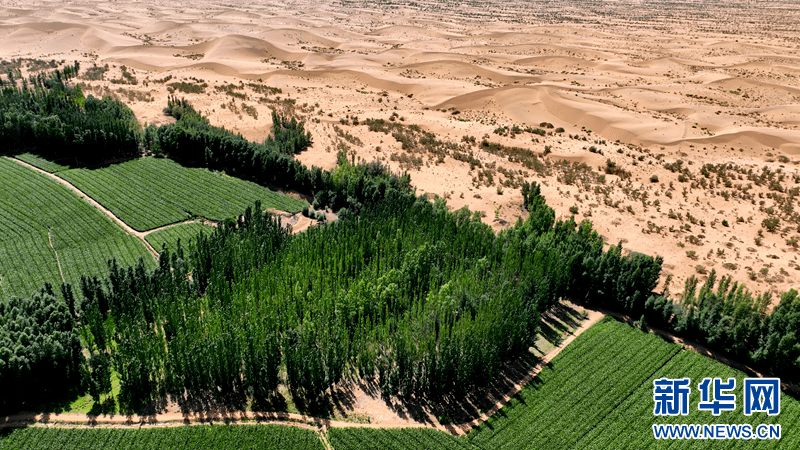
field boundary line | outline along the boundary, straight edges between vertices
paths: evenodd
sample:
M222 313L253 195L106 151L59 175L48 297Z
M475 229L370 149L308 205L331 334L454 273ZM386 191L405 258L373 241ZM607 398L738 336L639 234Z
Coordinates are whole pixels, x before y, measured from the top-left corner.
M48 229L48 237L49 243L54 253L59 271L62 281L62 282L66 283L66 282L60 262L57 251L54 246L52 239L50 228L49 226Z
M710 349L704 345L697 342L679 336L671 332L652 326L648 325L649 332L657 335L668 341L681 345L685 349L709 358L751 376L756 376L763 379L769 375L744 363L734 360L715 350ZM581 305L584 309L597 311L605 315L614 317L633 326L636 319L624 314L602 308L594 307L589 307ZM781 385L784 390L800 395L800 385L785 382L781 382Z
M328 429L323 427L323 428L319 429L318 432L319 439L320 439L322 443L325 450L334 450L334 449L328 438L328 437L327 433Z
M541 358L530 372L517 383L499 400L487 411L483 413L477 418L465 423L444 426L439 425L434 428L444 429L458 435L462 435L477 427L497 412L503 407L520 391L541 372L543 368L565 348L581 334L593 325L600 321L606 315L598 311L587 308L584 308L588 314L587 319L575 330L555 348Z
M94 416L89 414L75 413L58 414L54 413L21 413L8 416L0 417L0 429L38 425L74 427L95 427L99 425L106 425L115 427L188 425L211 424L217 423L245 425L250 424L273 424L302 427L319 430L326 430L332 426L340 427L349 424L374 428L409 428L414 427L407 425L394 427L380 424L365 424L326 419L302 414L285 412L268 412L237 411L226 414L187 413L168 413L149 415L135 415L121 414ZM426 425L420 424L420 428Z
M158 253L146 240L143 233L135 230L91 197L81 190L66 180L23 161L13 157L8 157L10 160L34 170L56 181L70 189L88 202L122 228L127 233L134 236L142 242L146 248L157 261Z
M205 224L209 220L200 218L201 219L190 219L182 222L178 222L170 224L165 225L141 232L144 237L150 234L161 230L170 228L175 227L181 225L193 223L201 223Z

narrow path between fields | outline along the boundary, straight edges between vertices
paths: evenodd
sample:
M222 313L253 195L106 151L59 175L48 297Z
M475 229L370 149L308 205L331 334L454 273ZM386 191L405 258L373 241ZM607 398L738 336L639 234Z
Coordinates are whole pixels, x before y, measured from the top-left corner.
M59 271L60 275L62 279L62 282L66 283L66 282L60 262L57 251L54 246L49 226L48 229L48 237L49 243L54 253Z
M0 428L41 424L49 426L73 426L90 427L100 425L114 427L147 426L169 426L222 423L230 424L265 423L274 423L295 426L312 426L325 431L333 427L390 428L432 428L458 435L464 435L471 429L477 426L499 410L520 390L538 374L544 366L548 363L578 336L605 316L601 312L586 309L588 316L568 337L542 357L537 363L535 367L487 411L472 421L460 424L423 423L403 420L374 423L362 423L320 418L302 414L283 412L261 412L241 411L209 415L202 413L187 414L178 412L144 416L132 415L93 416L83 414L18 414L0 419Z
M29 426L41 426L71 428L83 428L96 426L126 428L132 427L175 426L223 423L241 425L264 424L273 424L321 430L324 436L331 427L354 427L380 429L401 428L432 428L458 435L463 435L479 425L496 413L528 383L535 378L544 366L548 363L578 336L605 316L611 316L629 323L633 322L632 318L612 311L582 307L587 313L587 318L564 340L550 351L490 409L472 421L459 424L424 423L409 421L394 421L374 423L361 423L327 419L294 413L282 412L262 412L240 411L228 413L168 413L144 416L132 415L92 416L85 414L44 414L24 413L0 418L0 429L5 428ZM727 365L759 376L763 375L746 366L734 362L696 343L684 340L668 332L650 327L650 331L668 340L684 345L686 349L712 358ZM798 385L783 385L786 389L798 391Z
M162 230L182 225L193 223L200 223L207 226L213 227L217 227L219 223L203 218L199 218L197 219L191 219L184 221L165 225L141 232L138 232L144 237L152 233Z
M586 309L588 316L574 332L557 347L543 356L534 369L510 390L491 408L473 421L461 424L455 425L456 430L447 430L459 435L465 434L485 421L504 406L526 385L557 355L578 336L590 327L602 319L605 315L598 311Z
M158 259L158 252L144 239L145 233L136 231L98 202L72 184L56 175L38 168L30 164L10 156L9 159L36 171L56 181L72 190L87 201L96 208L107 216L118 225L123 228L123 230L139 239L155 259Z
M137 231L131 227L112 212L81 190L68 181L52 173L43 170L26 162L13 157L8 157L8 159L27 167L47 176L72 190L87 201L121 227L125 232L134 236L139 239L157 261L159 253L146 239L146 236L154 232L180 225L199 222L211 226L216 227L217 223L206 219L192 219L162 226L144 231ZM284 220L293 225L292 234L296 234L308 228L314 221L299 214L293 214L277 210L265 210L280 216ZM59 264L59 270L61 270L60 263ZM50 242L52 248L52 239Z

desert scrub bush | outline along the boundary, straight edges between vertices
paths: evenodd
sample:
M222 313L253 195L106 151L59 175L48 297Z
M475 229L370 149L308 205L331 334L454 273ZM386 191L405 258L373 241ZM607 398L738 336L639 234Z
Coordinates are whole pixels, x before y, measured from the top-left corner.
M653 183L657 183L659 180L659 179L657 175L653 175L650 177L650 181Z
M475 136L464 135L462 138L462 142L464 142L471 145L477 145L477 141L475 137Z
M578 214L578 206L574 206L576 205L569 207L569 212L574 215L574 214Z
M762 227L766 229L767 231L774 232L778 229L780 221L780 219L776 217L774 218L768 218L763 220L762 223Z
M686 251L686 256L690 258L691 259L695 260L697 259L697 255L696 251L692 250L688 251Z
M618 166L613 160L607 159L605 168L604 170L606 174L615 175L619 176L621 179L625 179L630 178L631 174L630 172L625 170Z
M737 265L733 263L728 262L723 264L723 268L727 269L728 270L735 270L737 269Z
M696 272L700 274L705 274L707 273L707 269L702 265L697 265L695 268Z
M99 80L103 80L105 72L109 70L108 64L105 64L103 67L95 65L92 67L90 67L84 71L83 76L84 79L97 81Z
M181 81L182 82L174 82L167 85L168 87L172 88L172 93L176 90L184 93L195 94L205 93L205 88L209 87L207 83L197 84L197 83Z

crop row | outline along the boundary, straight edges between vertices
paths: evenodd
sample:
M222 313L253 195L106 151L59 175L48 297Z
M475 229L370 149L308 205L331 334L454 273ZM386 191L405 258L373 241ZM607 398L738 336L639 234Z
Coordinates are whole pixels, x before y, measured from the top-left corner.
M388 429L366 428L331 428L328 435L331 445L335 450L476 450L480 448L473 445L464 438L458 438L444 432L427 428L408 428Z
M157 449L161 450L180 449L207 450L249 449L270 450L324 450L322 442L313 430L277 425L227 426L217 425L215 426L190 426L159 428L125 429L50 428L34 427L16 430L4 437L0 437L0 450L12 449L17 450L35 449L40 450L69 450L73 449L92 450L96 449L141 450Z
M605 418L579 442L578 447L586 449L631 448L660 450L689 448L702 442L703 449L760 449L797 448L800 438L797 428L800 424L800 405L792 398L781 393L781 414L776 416L769 416L765 413L755 413L748 417L743 414L742 386L746 374L694 352L685 351L680 353L643 384L613 412ZM754 427L760 424L781 424L783 435L782 440L706 440L693 442L684 440L654 440L652 429L652 424L740 424L750 423ZM653 416L653 379L664 378L676 379L686 377L690 379L689 416ZM697 405L700 400L700 393L696 386L706 377L736 378L736 389L730 392L736 394L736 410L724 411L717 417L710 412L698 410Z
M499 412L470 434L471 441L484 448L502 449L549 448L570 448L649 377L654 372L679 351L679 346L668 344L654 336L645 335L627 325L612 320L599 323L585 332L547 366Z
M14 156L14 158L18 159L36 167L47 172L52 173L62 170L69 169L69 166L62 165L31 153L22 153Z
M186 249L190 240L196 237L198 233L210 234L213 228L198 222L187 222L189 223L180 224L152 232L146 235L146 239L156 250L160 252L165 243L170 250L175 250L179 239L181 242L182 248Z
M127 234L110 220L67 188L34 171L3 157L0 161L0 297L27 294L42 287L45 281L57 287L61 282L56 254L63 270L65 281L75 284L79 282L81 274L91 276L106 273L106 260L113 257L122 264L129 265L136 263L140 257L145 258L147 266L152 267L154 262L142 244L134 237Z
M655 336L615 321L606 321L593 326L569 346L507 405L464 439L430 429L378 429L360 428L330 429L329 438L334 450L499 449L505 448L524 449L638 449L669 450L694 448L739 450L797 448L800 443L800 403L781 393L781 413L775 416L757 412L748 417L743 414L742 386L746 374L692 351L681 351L679 346L666 343ZM658 440L653 437L652 424L751 424L754 430L758 424L781 424L782 440L682 440ZM653 384L654 378L691 378L688 416L654 417ZM704 377L736 378L737 409L716 416L696 408L701 396L696 386Z
M94 170L84 169L75 169L59 172L58 176L70 182L112 212L130 226L139 231L148 230L166 224L180 222L189 218L187 212L159 197L155 192L142 186L111 169L107 168Z
M54 253L47 243L47 236L46 231L38 230L31 230L17 235L0 237L0 301L9 296L33 292L39 289L46 283L56 285L61 282L56 259Z
M99 202L135 229L142 231L181 221L193 216L204 217L213 220L220 220L238 215L248 206L260 199L265 209L276 209L292 212L299 212L305 203L253 183L215 173L205 169L184 167L168 159L144 158L97 169L72 169L57 173Z

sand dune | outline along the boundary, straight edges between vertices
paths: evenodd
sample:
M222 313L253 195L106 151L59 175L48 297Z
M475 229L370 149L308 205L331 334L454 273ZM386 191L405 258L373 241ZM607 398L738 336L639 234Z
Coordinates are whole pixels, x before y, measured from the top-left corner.
M499 83L514 83L515 81L530 80L532 77L521 75L512 75L504 74L494 70L488 69L465 62L457 61L447 61L437 60L437 61L414 63L401 66L404 71L415 71L435 78L472 79L478 78L490 80Z
M289 28L280 28L260 33L258 37L273 44L278 43L282 45L294 45L315 46L337 48L341 43L341 41L330 39L307 30L301 30Z
M208 59L227 59L241 61L260 61L264 59L273 58L281 60L292 60L302 58L303 54L299 52L292 52L281 48L266 40L239 35L229 35L202 43L181 48L193 52L204 53Z
M49 3L35 1L23 4L6 1L0 8L0 59L31 58L17 64L25 75L41 69L42 61L80 61L83 68L109 65L101 80L79 79L93 95L115 95L129 103L141 121L164 123L162 108L176 81L204 86L201 94L176 91L206 113L212 122L261 141L270 133L270 107L304 118L315 139L312 149L297 157L305 163L333 168L338 149L368 160L379 158L394 170L410 170L417 191L445 196L452 207L466 206L484 213L486 222L498 230L522 216L519 181L542 181L544 193L562 218L574 207L612 244L625 239L627 248L664 255L675 278L671 292L679 292L685 279L713 268L759 290L782 290L799 282L797 252L786 240L798 235L799 217L778 211L780 198L789 196L800 177L800 57L796 52L797 32L764 29L767 19L790 30L797 18L786 8L780 13L720 4L694 15L671 11L673 20L660 23L616 3L604 6L613 13L600 20L589 11L541 1L504 3L501 8L464 4L456 11L444 11L433 3L397 4L394 9L371 3L288 3L231 5L142 1ZM360 120L379 117L403 125L418 125L482 163L476 168L449 155L440 160L420 149L405 151L391 134L369 132ZM526 149L551 165L548 173L535 173L531 166L485 150L482 142ZM739 168L732 180L700 173L701 166L723 162ZM579 183L568 177L571 163L588 165L604 184L589 176ZM771 213L782 219L780 233L763 233L759 223ZM780 178L779 185L755 181L765 166ZM608 160L630 173L630 179L603 173ZM682 159L691 176L685 179L665 165ZM259 84L275 87L275 91L254 90ZM137 84L122 76L123 64ZM759 229L765 236L756 245Z
M551 36L530 34L526 36L522 34L518 33L520 40L536 40L537 35L541 40L541 42L527 43L519 43L504 45L499 44L487 45L473 45L460 47L456 47L458 50L467 49L484 52L492 51L499 53L526 55L551 54L553 55L572 56L580 57L586 59L602 59L615 57L614 53L585 48L581 46L570 45L569 40L555 39ZM470 36L469 39L480 39L480 36ZM551 41L559 43L550 43Z
M800 95L800 88L764 82L756 80L752 80L736 78L725 78L708 83L709 86L719 87L723 89L737 89L746 88L757 89L760 91L769 91L787 95ZM787 100L791 100L790 96Z
M368 36L375 36L401 38L407 39L412 38L418 39L421 37L437 39L458 38L464 37L461 35L447 32L430 30L425 28L420 28L415 26L401 25L389 25L391 26L382 27L364 34Z

